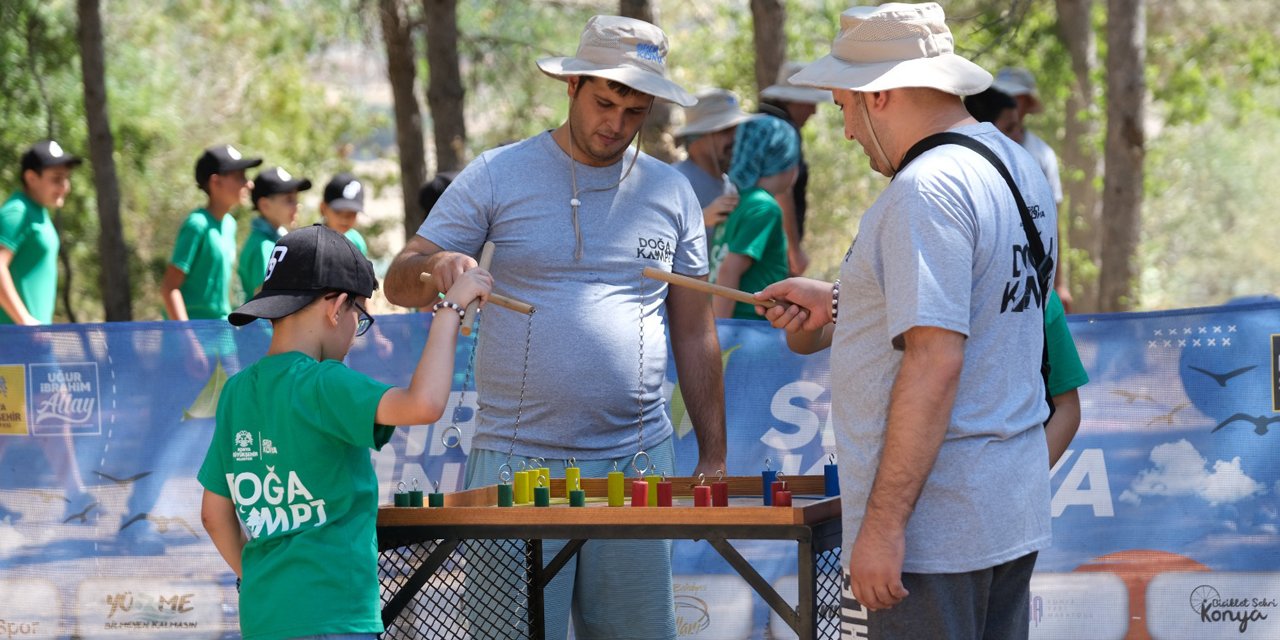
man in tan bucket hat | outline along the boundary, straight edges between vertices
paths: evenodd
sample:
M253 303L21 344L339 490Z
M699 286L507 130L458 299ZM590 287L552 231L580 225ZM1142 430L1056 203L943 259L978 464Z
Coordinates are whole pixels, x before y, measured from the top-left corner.
M1056 214L1050 189L1034 159L989 123L977 123L967 112L960 97L984 90L992 75L953 52L953 40L940 5L927 3L848 8L842 15L831 53L791 78L794 84L830 89L843 112L845 137L861 145L875 170L893 179L863 217L835 284L796 277L770 286L757 296L789 301L766 312L774 326L788 329L788 346L804 354L831 346L832 412L840 465L846 581L841 612L845 638L1027 638L1029 583L1037 552L1050 544L1048 454L1043 425L1049 414L1042 379L1044 296L1051 284L1052 265L1027 257L1056 249ZM1012 180L1007 183L994 163L1002 164Z
M685 123L673 133L676 138L684 141L688 154L687 159L672 166L691 182L703 211L703 222L709 239L715 227L723 221L738 203L738 193L726 176L730 167L736 130L738 125L757 116L742 111L737 95L725 89L709 89L697 93L697 103L685 110Z
M666 77L667 37L657 26L625 17L595 16L586 24L575 56L538 60L541 71L568 84L569 117L556 129L482 154L461 171L389 270L385 286L391 303L427 307L464 272L478 266L475 257L487 240L496 245L490 269L501 292L532 303L538 312L530 317L489 306L482 313L474 365L479 407L464 474L467 487L498 484L504 463L516 468L537 456L555 477L563 477L565 461L573 460L584 478L603 478L616 469L633 475L633 455L641 469L675 476L672 426L663 406L668 324L675 361L697 441L698 465L680 472L712 475L726 463L722 359L708 295L641 277L645 266L706 279L708 266L701 208L687 180L662 161L630 148L655 98L691 107L695 99ZM546 638L567 636L571 603L576 638L636 638L674 640L676 636L669 541L590 540L559 572L545 593ZM505 637L510 631L476 615L470 633L475 638ZM517 605L483 592L480 611L520 613ZM511 555L489 566L512 569L501 580L517 575L524 558ZM547 541L542 558L550 561L562 545ZM418 282L421 272L433 274L427 286Z
M760 113L779 118L792 125L799 136L805 125L816 112L818 104L830 103L832 99L830 91L792 84L790 78L804 68L804 62L786 61L781 65L776 82L760 92L761 102L759 106ZM784 213L784 229L787 235L789 269L791 275L803 275L809 264L809 258L803 247L808 204L807 191L809 172L802 145L796 181L791 189L778 198Z

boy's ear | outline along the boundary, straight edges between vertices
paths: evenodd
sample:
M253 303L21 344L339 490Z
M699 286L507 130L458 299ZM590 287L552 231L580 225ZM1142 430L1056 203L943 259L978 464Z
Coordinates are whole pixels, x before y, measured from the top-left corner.
M31 190L30 184L40 177L40 173L33 169L26 169L21 173L21 178L24 190Z
M325 300L326 304L324 308L326 318L332 327L336 327L341 317L342 310L348 298L348 293L342 293L334 298Z

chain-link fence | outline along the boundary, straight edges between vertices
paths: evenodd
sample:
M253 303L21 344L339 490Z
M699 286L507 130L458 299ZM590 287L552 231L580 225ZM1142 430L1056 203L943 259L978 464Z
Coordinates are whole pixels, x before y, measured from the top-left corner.
M528 608L531 547L525 540L499 540L469 539L454 546L441 541L407 545L383 551L380 558L380 576L384 609L400 594L416 588L394 620L388 621L383 638L420 640L521 639L530 637ZM418 585L411 582L416 570L436 565L429 575L420 575Z
M397 547L381 552L380 575L384 608L401 598L399 615L387 623L383 638L398 640L511 640L529 638L529 605L532 546L525 540L468 539L460 541L434 541ZM839 547L817 553L815 560L816 600L814 610L817 626L817 639L839 639L842 577Z

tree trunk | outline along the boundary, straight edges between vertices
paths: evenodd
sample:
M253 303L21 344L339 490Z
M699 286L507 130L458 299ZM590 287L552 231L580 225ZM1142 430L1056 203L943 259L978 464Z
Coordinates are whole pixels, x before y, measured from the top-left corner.
M673 133L676 106L666 101L655 100L640 133L640 143L645 152L665 162L676 162L681 158ZM620 15L645 21L657 25L658 21L654 0L620 0L619 11Z
M787 41L785 30L786 18L786 8L783 0L751 0L750 5L753 21L753 29L756 58L755 63L755 75L757 83L757 93L775 83L780 67L785 60Z
M427 98L436 144L437 172L461 170L466 162L465 158L466 132L464 114L464 101L465 93L461 78L458 51L457 0L423 0L425 15L427 58L429 77Z
M416 59L414 55L408 8L402 0L380 0L379 9L381 28L387 56L387 69L392 91L403 198L405 239L411 239L424 221L426 212L422 211L417 194L427 177L425 150L421 112L416 92Z
M1144 77L1145 59L1145 0L1109 0L1107 11L1107 104L1106 165L1102 212L1104 234L1102 240L1102 270L1099 281L1102 311L1109 312L1129 310L1137 304L1137 245L1139 240L1143 192L1145 147L1144 134L1146 86Z
M114 145L108 113L108 100L105 84L105 56L99 0L77 0L79 22L78 35L81 57L85 109L88 132L89 157L92 163L100 230L98 241L101 289L106 321L128 321L132 319L130 277L128 265L128 252L124 238L120 213L120 192L113 155Z
M1098 67L1096 36L1091 19L1093 0L1056 0L1059 22L1059 34L1071 57L1074 80L1066 105L1064 138L1062 150L1064 191L1066 196L1066 208L1059 214L1065 218L1066 242L1061 245L1062 274L1070 285L1074 300L1073 312L1096 312L1099 308L1098 285L1098 269L1100 264L1101 230L1100 202L1097 181L1103 170L1096 142L1099 138L1098 90L1092 79ZM1068 250L1075 255L1075 261L1068 260Z

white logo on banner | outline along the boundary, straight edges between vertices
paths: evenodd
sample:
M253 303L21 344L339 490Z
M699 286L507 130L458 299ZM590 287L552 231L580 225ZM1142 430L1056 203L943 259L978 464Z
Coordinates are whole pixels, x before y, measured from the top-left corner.
M192 639L221 637L222 633L222 590L216 583L204 581L166 580L152 580L123 577L119 578L89 578L80 583L77 596L78 636L136 638L143 636Z
M1202 640L1237 638L1280 638L1280 573L1265 573L1170 572L1157 575L1147 587L1147 626L1153 638L1192 637Z
M1130 624L1129 597L1127 587L1121 579L1112 573L1036 573L1032 578L1030 588L1030 639L1035 640L1057 638L1088 638L1098 640L1119 640L1125 637Z
M66 431L74 435L95 435L100 433L100 394L97 363L30 364L30 381L31 405L34 410L33 435L60 435Z
M0 615L0 638L6 639L17 638L50 639L60 637L59 620L62 610L57 584L47 579L15 579L0 580L0 600L3 604L3 611Z
M753 591L740 577L723 575L673 575L673 584L677 633L680 639L715 639L752 637Z

